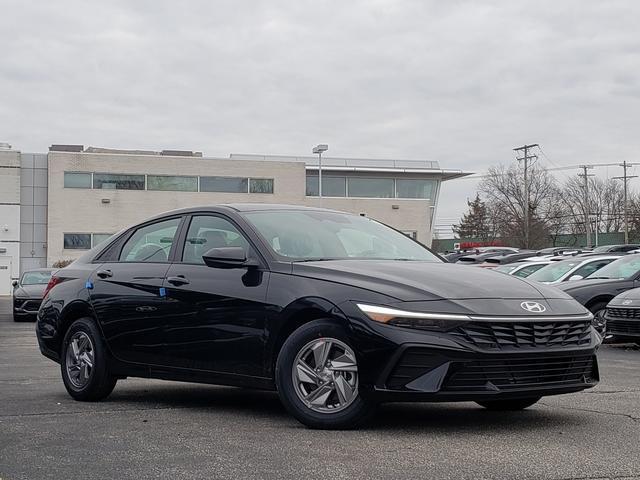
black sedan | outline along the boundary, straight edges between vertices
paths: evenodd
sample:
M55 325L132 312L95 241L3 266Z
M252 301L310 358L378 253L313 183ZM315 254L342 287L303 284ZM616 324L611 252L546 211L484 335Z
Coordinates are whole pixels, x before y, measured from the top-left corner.
M557 290L498 273L449 264L412 239L369 218L320 209L287 206L231 205L177 210L122 231L54 275L38 315L37 336L42 354L60 363L63 381L69 394L77 400L99 400L110 394L118 379L134 376L230 385L277 390L284 405L299 421L314 428L349 428L367 419L377 403L385 401L475 401L488 409L511 410L527 408L543 396L579 391L594 386L599 379L595 354L601 339L591 326L592 315L570 297Z
M606 329L606 321L604 314L607 304L616 296L626 291L640 286L640 254L633 254L624 256L608 264L582 280L575 281L558 284L557 287L570 295L592 312L594 316L594 326L600 333L604 333Z
M46 287L51 277L52 269L35 269L23 272L19 281L13 281L13 318L15 322L26 321L35 321L37 313L42 301Z
M613 336L616 341L631 341L640 344L640 288L636 288L627 291L617 296L608 303L604 316L606 323L607 334Z

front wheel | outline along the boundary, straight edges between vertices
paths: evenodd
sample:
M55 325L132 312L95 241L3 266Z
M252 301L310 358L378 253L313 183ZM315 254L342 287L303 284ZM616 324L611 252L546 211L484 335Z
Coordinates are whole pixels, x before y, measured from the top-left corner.
M598 302L598 303L591 305L589 309L593 315L592 325L600 335L604 338L606 334L606 320L604 316L608 302Z
M113 390L117 381L116 377L110 374L108 369L106 348L99 331L91 318L82 318L74 322L69 328L64 338L61 362L61 371L64 384L68 392L74 399L84 401L96 401L106 398Z
M492 411L516 411L525 409L531 406L540 400L541 397L530 398L506 400L476 401L476 403L485 408Z
M304 325L294 332L285 342L278 357L276 367L276 383L281 401L290 413L299 421L310 428L327 429L347 429L356 427L362 423L373 413L375 405L360 394L359 387L358 362L354 351L343 329L331 321L325 320L316 320Z

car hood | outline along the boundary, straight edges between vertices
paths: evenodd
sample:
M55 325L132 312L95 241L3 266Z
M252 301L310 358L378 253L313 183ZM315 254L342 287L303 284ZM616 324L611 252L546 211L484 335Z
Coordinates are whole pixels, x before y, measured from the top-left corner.
M613 298L609 304L611 306L624 306L630 308L640 308L640 288L635 288L626 291Z
M455 264L413 261L341 260L293 263L293 274L350 285L373 291L405 301L419 301L469 299L514 299L525 300L548 299L566 299L571 298L555 288L485 269Z
M585 287L589 287L606 286L610 284L614 284L618 282L628 281L624 279L585 279L583 280L579 280L568 282L562 282L555 287L566 292L578 289Z
M14 296L19 297L38 298L42 298L47 284L38 284L36 285L25 285L21 286L14 290Z

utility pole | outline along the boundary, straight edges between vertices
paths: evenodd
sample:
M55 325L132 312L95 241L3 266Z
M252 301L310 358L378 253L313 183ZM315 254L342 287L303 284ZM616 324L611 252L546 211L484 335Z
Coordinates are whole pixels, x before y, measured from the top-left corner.
M591 174L588 174L586 170L594 168L590 165L581 165L579 168L583 169L584 174L579 174L580 177L583 177L584 181L583 190L583 196L585 221L586 243L586 247L589 247L591 245L590 222L590 217L588 191L588 177L595 175Z
M624 228L624 238L625 244L629 244L628 223L628 185L627 183L629 178L637 178L637 176L627 176L627 168L632 165L624 161L619 165L623 167L623 172L624 172L622 177L612 177L615 179L619 179L623 180L624 190Z
M523 157L516 159L524 162L524 194L523 213L525 242L524 248L529 249L530 228L529 221L529 192L528 169L530 159L537 159L537 155L528 155L529 149L540 146L537 144L530 144L512 149L516 152L523 151Z

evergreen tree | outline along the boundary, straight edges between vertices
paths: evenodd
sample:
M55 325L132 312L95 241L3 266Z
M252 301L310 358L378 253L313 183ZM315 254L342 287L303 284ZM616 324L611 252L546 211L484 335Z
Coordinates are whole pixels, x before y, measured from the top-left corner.
M494 234L493 222L492 222L485 202L481 200L479 194L476 194L476 198L472 201L467 200L469 212L464 214L459 224L453 226L453 232L461 239L476 239L484 241L493 240Z

